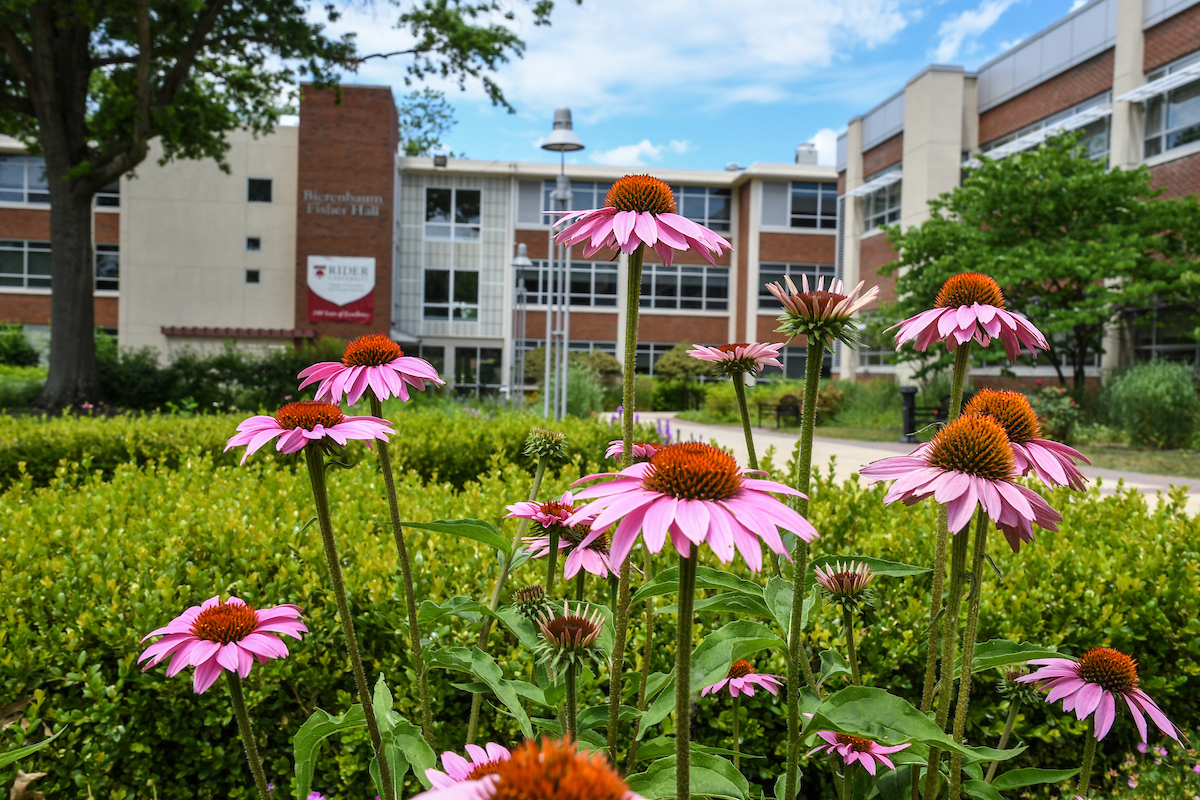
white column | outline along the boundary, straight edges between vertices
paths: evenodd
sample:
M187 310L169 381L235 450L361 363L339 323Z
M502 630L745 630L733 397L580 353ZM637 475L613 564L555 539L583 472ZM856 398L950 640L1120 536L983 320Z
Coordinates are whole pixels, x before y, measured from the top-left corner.
M863 221L862 214L862 200L854 197L845 197L843 215L839 235L841 239L843 280L848 288L853 288L861 280L860 245ZM848 192L863 184L862 136L863 125L862 116L856 116L849 121L847 133L846 162L844 192ZM852 379L856 375L859 364L858 349L843 347L839 375L842 379Z
M746 296L742 300L746 315L746 323L740 341L753 342L758 340L758 298L760 235L762 204L761 200L762 182L758 177L751 180L749 191L748 230L747 241L742 245L746 248L747 262Z

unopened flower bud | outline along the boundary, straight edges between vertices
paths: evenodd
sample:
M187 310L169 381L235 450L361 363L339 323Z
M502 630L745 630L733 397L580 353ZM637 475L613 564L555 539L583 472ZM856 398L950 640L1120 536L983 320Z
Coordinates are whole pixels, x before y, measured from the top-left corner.
M566 435L560 432L539 428L535 428L530 431L525 442L523 451L525 455L541 459L563 459L566 455Z

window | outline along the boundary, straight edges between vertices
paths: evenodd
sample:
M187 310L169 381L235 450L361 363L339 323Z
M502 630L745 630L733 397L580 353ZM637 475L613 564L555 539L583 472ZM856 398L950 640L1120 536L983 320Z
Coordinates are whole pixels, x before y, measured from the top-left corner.
M814 228L830 230L837 230L837 183L793 182L791 186L790 217L790 228Z
M805 347L784 347L777 358L783 363L782 371L779 367L767 366L761 374L761 380L783 379L803 381L806 376L807 353ZM826 378L831 377L833 364L833 354L827 350L824 352L821 370L821 377Z
M1145 130L1144 157L1150 157L1193 142L1200 141L1200 79L1145 101ZM1147 81L1155 80L1195 61L1193 57L1147 75Z
M1134 335L1134 347L1135 359L1140 361L1160 358L1187 363L1200 373L1200 346L1193 334L1195 327L1194 319L1183 308L1164 306L1141 314Z
M570 184L572 197L569 210L578 210L598 208L603 207L609 190L612 184L607 182L572 181ZM560 210L552 194L556 187L556 182L552 180L543 182L542 201L542 210ZM551 225L558 219L559 215L542 215L541 220L543 225Z
M261 251L261 237L247 237L246 242L246 251L256 252Z
M425 239L451 239L461 241L477 241L480 236L481 208L481 190L437 188L426 188Z
M898 222L901 208L901 190L902 180L898 180L863 197L864 209L864 232L868 232L886 225ZM869 177L868 181L887 173L900 168L899 163Z
M432 320L477 321L479 308L478 301L479 275L478 271L466 271L426 269L424 275L425 279L424 296L424 319Z
M109 244L96 244L95 249L95 289L102 291L117 291L119 287L119 245Z
M666 309L688 309L716 311L728 310L729 286L729 268L676 265L668 266L660 264L646 263L643 267L639 304L643 308Z
M981 146L981 152L985 154L1001 146L1014 141L1026 135L1061 122L1086 110L1111 101L1111 90L1089 99L986 143ZM1109 152L1109 145L1111 115L1107 114L1077 129L1084 132L1079 145L1093 160L1104 156Z
M0 202L25 203L49 203L50 199L45 171L45 162L43 157L9 154L0 154Z
M0 287L49 288L51 279L50 252L50 242L14 240L0 240Z
M119 207L120 203L120 182L119 179L107 185L98 191L95 196L95 205L98 207Z
M635 372L639 374L653 375L654 366L663 354L675 347L676 343L638 343L635 364Z
M245 282L248 284L260 284L260 270L254 269L248 269L245 273Z
M679 214L718 233L728 233L731 229L731 192L730 188L687 186L672 186L672 190L675 196Z
M272 179L248 178L248 202L257 202L272 203Z
M418 353L419 357L428 362L440 374L444 373L445 365L445 348L441 346L422 345L419 346Z
M761 263L759 270L759 309L775 312L780 309L779 302L766 287L769 283L778 283L786 288L784 277L789 275L798 288L802 288L802 276L806 276L809 282L810 288L814 288L819 279L824 279L827 287L836 276L836 266L831 264L799 264Z
M502 350L498 348L476 347L454 347L454 388L456 393L461 395L472 394L490 394L498 391L501 381L501 372Z
M570 299L572 306L615 307L617 302L617 264L608 262L571 262ZM530 268L518 269L515 274L516 286L526 288L526 302L533 305L546 305L549 301L548 295L552 288L548 262L536 259ZM558 291L556 274L553 290Z

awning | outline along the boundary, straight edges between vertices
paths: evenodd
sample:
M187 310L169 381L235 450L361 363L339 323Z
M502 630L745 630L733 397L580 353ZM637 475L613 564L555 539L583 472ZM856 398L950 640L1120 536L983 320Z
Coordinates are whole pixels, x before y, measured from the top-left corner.
M1175 88L1191 83L1200 78L1200 62L1197 62L1141 86L1116 98L1116 102L1144 102Z
M863 197L902 180L902 171L898 169L883 174L860 186L847 192L845 196L852 197Z
M997 160L1002 159L1013 153L1020 152L1038 146L1051 136L1067 131L1081 128L1094 121L1112 115L1112 104L1104 103L1095 105L1069 117L1024 135L1012 141L981 154L989 158ZM978 167L981 163L976 156L963 162L962 167L967 168Z

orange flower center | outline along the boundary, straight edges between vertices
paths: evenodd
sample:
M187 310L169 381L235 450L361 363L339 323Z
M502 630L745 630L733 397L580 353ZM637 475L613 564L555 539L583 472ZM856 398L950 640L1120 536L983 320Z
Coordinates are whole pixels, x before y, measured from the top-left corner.
M938 308L953 308L975 304L988 305L1003 309L1005 305L1003 295L996 281L990 277L979 273L962 273L950 277L944 284L938 294L934 305Z
M543 738L540 744L530 740L513 752L510 759L497 762L495 772L499 777L495 785L493 800L623 800L629 789L617 772L608 765L603 755L597 752L589 754L577 752L574 744Z
M742 678L754 672L752 664L745 660L737 660L731 666L727 676L729 679Z
M1010 444L1003 427L991 417L973 415L959 417L940 431L931 442L928 458L929 463L945 471L957 471L995 481L1008 480L1012 475L1015 464Z
M983 389L965 406L964 414L977 414L995 419L1004 429L1010 441L1022 444L1041 437L1039 420L1025 395L1018 392Z
M200 612L192 626L192 634L198 638L223 644L242 640L256 629L258 622L257 613L248 605L221 603Z
M559 535L576 546L582 543L585 538L591 534L591 527L586 523L581 523L570 528L562 528ZM611 539L609 534L605 533L597 537L593 542L589 544L589 549L596 550L608 550L610 547Z
M322 401L302 401L284 405L275 416L277 422L282 428L290 430L301 428L312 431L318 425L328 428L333 426L345 419L345 415L337 405Z
M464 780L477 780L485 776L490 775L497 774L500 764L504 762L498 760L476 765L472 768Z
M715 349L725 353L736 353L738 348L744 348L748 347L749 343L741 342L743 343L732 343L719 346Z
M677 207L673 193L667 183L645 174L625 176L615 182L606 196L605 205L623 211L648 212L653 214L676 213Z
M576 509L572 506L556 501L551 501L540 505L540 511L548 516L557 519L573 514Z
M741 490L743 486L743 480L735 459L727 453L707 444L689 442L666 446L656 452L651 458L643 483L644 488L682 499L715 501L729 498Z
M342 362L346 367L361 366L381 366L403 356L403 351L398 345L383 334L369 334L353 340L347 345L342 358Z
M840 744L849 744L854 752L869 752L874 742L869 739L839 733L835 735L837 740Z
M1079 675L1083 680L1100 686L1105 690L1115 693L1126 693L1138 688L1139 682L1136 667L1138 662L1129 656L1113 649L1099 646L1088 651L1079 660Z

